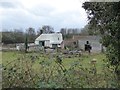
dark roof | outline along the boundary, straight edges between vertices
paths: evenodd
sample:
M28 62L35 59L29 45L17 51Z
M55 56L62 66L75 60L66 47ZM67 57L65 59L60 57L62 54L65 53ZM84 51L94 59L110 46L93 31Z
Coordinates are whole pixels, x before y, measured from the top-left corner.
M83 36L75 35L77 36L73 36L73 38L64 40L63 43L64 41L64 45L68 45L79 40L87 40L85 39L92 40L100 40L100 36Z

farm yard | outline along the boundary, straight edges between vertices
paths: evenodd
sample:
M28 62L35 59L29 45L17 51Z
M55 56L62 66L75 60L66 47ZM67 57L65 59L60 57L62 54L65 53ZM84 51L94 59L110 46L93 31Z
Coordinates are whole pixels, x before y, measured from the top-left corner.
M16 2L7 0L7 2L4 0L0 3L1 4L0 9L5 12L1 14L0 13L2 22L2 27L0 31L0 57L1 55L0 62L0 89L6 89L4 88L11 89L18 88L22 89L31 88L51 88L49 89L58 88L103 88L119 90L120 86L120 11L120 2L116 3L117 2L91 2L92 0L87 1L83 0L84 1L74 0L57 0L59 1L53 0L54 1L46 0L16 0Z
M114 73L114 68L110 66L104 54L100 53L93 53L90 55L87 53L82 53L82 55L70 54L64 54L60 52L50 53L34 52L30 52L26 53L17 51L3 51L2 54L2 87L5 88L11 88L15 87L26 88L116 88L117 84L116 81L116 77Z

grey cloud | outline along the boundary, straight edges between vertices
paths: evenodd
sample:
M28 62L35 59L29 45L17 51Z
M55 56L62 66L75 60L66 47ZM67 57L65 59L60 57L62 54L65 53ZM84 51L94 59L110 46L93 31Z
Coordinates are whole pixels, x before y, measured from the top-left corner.
M68 12L55 15L51 16L50 16L46 13L48 15L41 17L43 18L40 18L36 16L35 18L30 14L26 15L25 13L24 15L24 11L18 11L14 12L7 12L11 14L9 15L6 14L6 16L7 18L3 20L3 28L13 28L11 27L18 28L23 28L25 29L29 27L34 27L36 30L43 25L52 25L50 26L54 27L55 32L56 31L59 31L61 27L62 28L81 28L81 26L84 26L86 24L85 21L80 22L82 21L80 20L79 22L75 21L72 21L72 16L74 16L75 14L76 18L79 17L79 12L78 14L74 12Z
M23 6L21 3L21 2L13 0L14 1L0 1L0 8L10 9L19 8L19 7L22 8Z
M13 3L7 2L1 2L0 5L0 7L7 8L15 8L15 5Z
M5 28L9 28L7 29L12 28L24 28L24 29L30 26L31 26L31 25L36 23L34 19L30 14L26 15L23 10L15 10L11 12L12 11L6 10L6 13L4 13L4 17L5 17L7 18L2 18L2 27Z
M5 9L4 17L6 17L2 19L2 27L5 28L9 28L7 29L14 28L23 28L24 30L29 27L32 27L36 29L36 30L43 25L50 25L55 28L54 29L55 31L59 31L60 29L61 28L65 28L63 27L70 28L80 28L86 24L86 23L83 17L80 16L84 16L78 11L67 11L62 13L60 12L61 13L57 12L56 14L56 11L54 7L47 5L37 5L31 8L32 9L25 8L20 4L22 3L16 2L7 2L3 4L2 8L6 8ZM8 10L9 8L13 8L13 10ZM79 18L77 21L76 18ZM16 8L21 7L18 9ZM14 9L15 8L17 9Z
M10 2L1 2L0 5L1 3L1 7L6 8L15 8L17 6Z

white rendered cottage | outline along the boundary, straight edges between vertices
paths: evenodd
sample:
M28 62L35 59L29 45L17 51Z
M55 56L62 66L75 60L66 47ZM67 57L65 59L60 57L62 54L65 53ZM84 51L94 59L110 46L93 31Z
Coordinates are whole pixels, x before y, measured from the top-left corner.
M62 34L60 33L51 33L49 34L42 34L37 38L35 40L35 44L40 46L41 47L45 47L54 48L59 47L60 48L64 48L63 39Z

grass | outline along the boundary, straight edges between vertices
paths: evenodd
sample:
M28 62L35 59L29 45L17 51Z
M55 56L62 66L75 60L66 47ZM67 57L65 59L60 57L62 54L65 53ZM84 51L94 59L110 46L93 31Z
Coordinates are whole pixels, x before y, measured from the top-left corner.
M99 54L95 54L89 55L86 54L80 57L76 57L74 56L70 58L68 58L63 56L62 60L63 58L63 66L64 64L65 68L69 68L72 63L76 61L80 61L80 62L84 68L89 68L91 65L91 60L96 59L97 63L96 61L96 65L98 73L101 73L102 71L103 63L104 65L103 59L105 59L105 55L100 53ZM16 52L2 52L2 64L5 65L10 62L12 62L12 61L17 59L23 56L24 55L25 55L24 53ZM36 70L39 65L39 62L43 60L47 61L46 62L51 60L51 61L55 60L55 57L51 55L47 55L45 56L44 54L36 53L27 53L26 55L29 56L35 55L39 57L39 59L35 60L35 62L33 66L34 70L35 68Z
M0 64L2 64L2 52L0 50Z
M5 64L10 62L20 57L21 55L21 54L15 51L16 52L11 51L13 52L8 51L10 52L2 52L2 64Z
M51 77L52 81L56 81L58 79L59 82L59 78L56 77L57 73L55 69L56 69L61 68L55 63L56 57L56 55L59 55L59 53L57 54L51 54L53 53L46 54L31 52L33 53L25 53L14 51L16 52L11 51L13 52L3 52L2 55L2 63L5 67L8 63L10 63L8 67L6 68L10 68L14 66L15 65L17 65L17 68L20 68L19 72L28 71L27 67L31 68L33 69L29 71L33 74L33 77L35 73L36 74L41 75L39 76L48 79L48 78L47 74L48 76L50 73L50 71L54 71L52 76L51 74ZM82 68L86 68L90 70L90 69L93 64L90 62L94 59L96 59L96 65L95 63L96 67L98 76L94 77L90 75L89 78L90 80L90 77L92 81L92 77L93 77L95 81L96 77L100 82L99 82L100 87L102 86L106 86L107 84L107 83L104 79L105 75L106 76L103 71L104 65L105 64L107 64L102 60L106 60L106 58L104 54L100 53L88 55L89 54L85 53L81 56L71 55L67 56L69 55L64 55L60 54L60 55L62 59L62 64L68 71L72 65L73 68L73 64L78 64L79 62L81 66L82 64ZM9 74L9 71L4 71L5 77L8 76L10 76L6 74ZM71 77L74 79L72 81L75 83L74 81L76 80L74 76L74 72L73 72ZM41 65L40 67L40 63L45 63L43 64L45 65L49 65L47 66L42 66L42 64ZM94 87L98 85L96 84L94 84L94 81L93 84L94 85L90 87ZM86 80L85 76L83 76L84 78L83 79L81 82L83 81L84 83L84 79ZM79 70L78 65L75 70ZM86 84L85 87L87 87L90 85ZM76 76L78 77L82 77L82 76L78 75ZM54 69L55 70L48 70L50 69ZM23 76L25 77L24 73ZM103 76L100 75L104 74L103 75ZM5 86L7 84L6 82ZM109 79L111 76L108 78ZM17 75L16 77L18 77ZM66 77L65 75L64 77ZM68 76L67 78L69 78ZM78 81L80 81L79 79ZM54 67L56 68L53 68ZM86 74L86 71L85 72Z

